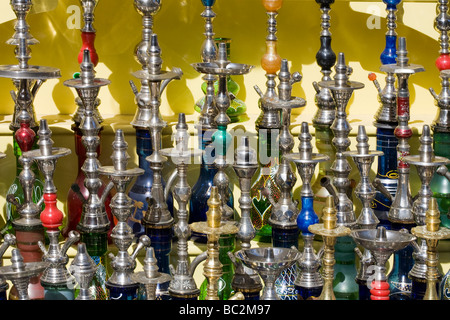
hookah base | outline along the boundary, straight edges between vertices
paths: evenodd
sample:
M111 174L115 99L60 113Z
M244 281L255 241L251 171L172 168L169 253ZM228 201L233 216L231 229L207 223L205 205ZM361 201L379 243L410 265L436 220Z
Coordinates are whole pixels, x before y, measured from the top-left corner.
M425 295L427 284L425 279L418 279L414 277L412 277L412 281L411 294L410 299L413 300L423 300L423 299ZM440 282L441 278L440 280L436 282L436 288L437 292L439 292Z
M260 300L260 293L262 289L262 286L255 288L251 290L248 288L241 288L238 286L232 286L232 288L234 291L235 292L240 292L243 294L244 298L244 300Z
M9 284L5 282L6 283L0 284L0 301L5 300L7 300L7 291L9 287Z
M171 292L169 292L171 301L172 300L178 300L176 301L185 300L198 300L198 298L199 292L190 294L178 294Z

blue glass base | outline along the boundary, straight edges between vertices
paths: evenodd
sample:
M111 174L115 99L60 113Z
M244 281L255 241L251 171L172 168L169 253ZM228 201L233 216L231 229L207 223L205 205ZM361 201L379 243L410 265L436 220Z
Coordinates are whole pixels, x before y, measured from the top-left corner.
M426 281L419 281L413 278L412 282L411 299L414 300L423 300L426 290L426 285L427 287ZM439 280L436 284L436 289L438 293L439 291L440 281L442 279L439 279Z
M323 286L318 287L306 288L298 286L295 286L295 288L297 292L297 300L306 300L309 298L315 298L319 297L322 291Z
M151 245L154 249L155 256L159 268L158 272L170 274L170 270L169 265L170 264L169 257L172 247L172 240L173 230L171 227L167 228L155 228L146 226L145 229L146 235L151 239Z
M139 284L127 286L123 286L112 284L108 282L107 281L106 286L108 293L108 299L111 300L136 300L137 298L137 293L139 286Z
M260 300L260 293L259 291L257 292L247 292L243 293L245 301L246 300Z

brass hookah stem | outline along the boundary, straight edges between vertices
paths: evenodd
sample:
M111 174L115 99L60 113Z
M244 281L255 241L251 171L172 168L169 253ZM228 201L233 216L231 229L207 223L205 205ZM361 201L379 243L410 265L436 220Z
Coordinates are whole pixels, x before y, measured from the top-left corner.
M436 289L436 283L438 280L439 273L438 268L439 262L438 258L437 247L439 239L431 237L426 239L427 245L427 258L426 262L427 268L426 274L427 282L426 291L424 296L424 300L438 300L438 297ZM436 199L432 198L429 203L429 209L427 210L426 225L426 230L430 232L438 232L440 228L441 221Z
M437 15L434 22L434 29L440 33L439 38L440 51L439 49L440 56L436 60L435 64L439 71L445 70L450 68L449 43L449 37L448 33L450 29L450 23L448 13L448 0L438 0L437 7L438 14Z

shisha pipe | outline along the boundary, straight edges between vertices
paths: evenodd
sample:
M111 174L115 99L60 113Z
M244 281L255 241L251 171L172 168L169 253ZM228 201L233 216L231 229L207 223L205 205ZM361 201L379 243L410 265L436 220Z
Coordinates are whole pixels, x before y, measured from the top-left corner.
M355 241L366 249L370 251L375 261L375 264L373 269L374 275L368 279L367 285L370 286L371 300L389 300L389 285L387 282L386 269L385 265L392 253L405 247L417 238L407 232L391 230L386 230L382 225L377 228L375 229L368 229L354 230L351 235Z
M371 166L374 161L375 157L379 157L383 155L382 151L369 149L368 137L364 126L360 125L358 129L356 150L345 152L345 155L352 157L361 177L359 182L355 189L355 193L362 203L362 208L357 220L357 228L362 229L372 229L377 227L380 221L371 206L376 193L374 185L370 180L370 172ZM360 266L355 280L359 286L359 296L361 300L365 300L369 295L365 281L370 277L369 272L371 267L375 262L369 250L364 250L364 254L356 247L353 249L360 259Z
M361 179L355 189L355 193L362 203L362 208L357 220L358 228L365 229L370 229L374 228L379 224L379 220L376 216L371 206L372 201L375 196L375 189L373 185L370 181L370 172L371 166L375 159L375 158L383 155L383 151L373 150L369 150L368 137L364 126L360 125L358 128L358 133L356 138L357 142L356 147L357 150L344 152L344 155L352 157L358 169Z
M214 132L212 138L212 146L214 147L215 157L214 162L218 170L213 179L213 183L219 190L222 214L221 216L224 221L230 221L234 220L235 211L228 205L229 195L229 179L225 170L229 164L227 158L229 147L232 141L231 136L227 131L227 127L230 122L230 119L226 112L230 104L230 98L227 85L227 75L243 75L250 72L253 66L246 64L233 63L227 60L227 51L225 43L219 43L218 59L213 62L207 63L196 63L192 65L195 70L202 73L215 75L219 77L218 84L218 91L215 97L215 103L219 112L214 120L217 125L217 131ZM234 243L234 236L223 234L220 237L223 242L227 237L228 243ZM224 276L229 275L232 271L224 273ZM224 254L224 258L228 260L228 255ZM222 265L228 265L228 264L228 261ZM225 285L229 285L228 280ZM233 262L229 261L230 266Z
M417 173L421 181L421 186L412 205L412 211L415 222L418 226L425 226L426 220L429 205L433 195L430 186L430 182L435 172L441 168L446 168L450 160L444 157L435 156L433 148L433 140L431 136L430 127L424 124L420 140L419 155L409 155L404 157L404 161L409 164L416 165ZM412 286L411 295L413 299L417 299L425 295L427 278L427 262L426 255L429 250L434 250L431 248L427 248L429 242L420 237L422 242L422 247L415 243L413 243L415 251L413 255L415 263L408 275L412 282ZM442 277L439 271L435 275L439 279Z
M32 199L32 193L35 180L35 175L31 169L33 160L22 155L18 158L23 168L18 178L24 192L24 196L23 203L19 203L13 194L8 194L6 200L15 206L19 217L11 222L15 232L17 248L24 251L21 257L25 263L36 263L42 261L42 253L39 248L38 241L44 241L44 230L39 215L41 211L40 203L34 203ZM30 278L30 284L27 295L31 299L43 299L45 295L44 289L40 283L39 276ZM20 288L13 287L10 291L9 299L15 299L18 293L17 299L20 299ZM42 197L39 201L43 201Z
M275 177L275 182L282 193L276 202L268 189L267 196L272 205L272 211L268 223L272 228L272 245L275 247L283 247L285 248L298 247L298 234L297 219L299 212L297 206L299 201L294 201L292 197L292 190L297 179L291 168L290 161L284 157L289 155L294 146L294 139L290 131L291 115L292 110L306 106L306 102L303 98L292 96L292 88L293 84L300 81L302 77L300 73L296 72L291 75L288 65L288 60L282 59L281 66L278 76L279 80L278 91L278 95L271 98L266 98L265 103L272 108L277 108L281 110L282 125L278 139L278 144L281 151L281 162L278 167ZM285 269L277 280L276 285L279 295L283 300L288 299L297 299L297 295L294 288L295 287L293 279L297 278L297 267L294 265L289 268Z
M272 227L272 242L274 247L286 247L290 248L293 245L298 248L298 232L296 220L299 212L297 208L298 202L293 201L292 196L292 190L297 179L291 168L290 159L285 159L291 152L294 146L294 139L289 129L291 121L290 120L292 109L305 106L306 102L303 98L291 96L293 83L301 81L302 76L297 72L291 75L288 68L288 60L282 59L281 68L278 75L279 80L278 91L278 95L265 100L266 105L272 108L277 108L281 110L282 118L282 127L277 141L281 151L281 161L275 176L275 182L281 191L280 198L276 202L268 191L268 196L272 204L272 211L270 216L268 222Z
M353 70L345 64L345 58L343 52L339 53L338 62L335 67L336 73L333 80L319 82L319 86L329 88L337 105L336 117L331 127L334 133L333 144L336 149L336 158L331 168L334 175L333 180L333 184L336 189L334 193L338 220L338 224L345 225L350 227L355 225L356 221L353 209L353 205L347 194L347 190L350 185L350 181L348 178L351 168L343 153L347 150L350 145L350 140L348 136L352 128L347 120L346 107L351 96L354 90L360 89L364 88L364 84L356 81L350 81L348 77Z
M398 141L397 148L397 162L398 180L397 189L393 198L387 217L391 225L393 230L400 230L404 229L409 230L415 225L416 221L412 212L413 200L410 189L410 164L403 160L410 155L410 146L408 142L412 135L412 131L408 124L410 117L410 107L408 81L410 76L416 73L425 71L423 66L409 63L409 58L407 57L406 40L403 36L398 39L398 46L396 63L387 64L380 67L381 71L395 75L397 79L397 125L394 130L394 134ZM411 293L407 287L403 288L404 283L409 284L408 280L404 280L406 271L400 270L398 280L396 275L391 273L388 278L392 281L397 282L402 286L399 291L404 292L412 297L416 295L415 288L418 281L414 280L426 277L423 273L417 272L418 259L410 269L407 277L412 280ZM394 263L401 259L409 259L417 254L417 247L414 240L411 243L416 252L412 253L410 245L395 253ZM403 261L402 264L407 265L408 261Z
M85 113L84 106L79 96L74 99L77 107L72 117L73 123L71 128L74 133L75 149L78 159L78 173L67 194L67 221L62 231L62 236L67 237L70 231L75 231L81 217L82 205L89 194L84 184L85 175L81 168L86 158L86 151L82 141L82 133L80 129L80 124ZM96 36L96 31L93 24L95 16L94 13L99 0L79 0L81 6L83 10L83 17L84 25L81 31L81 37L82 45L77 57L78 62L80 65L83 61L84 50L89 50L92 64L96 67L99 60L94 43ZM101 102L97 96L94 105L94 115L100 125L104 121L98 109ZM108 218L112 221L113 217L109 208L110 197L106 197L105 201ZM106 185L102 180L102 185L99 190L102 192ZM101 149L100 144L97 149L98 156L100 156ZM72 76L75 78L79 77L79 71ZM101 135L102 127L98 134ZM112 222L111 230L114 224Z
M136 177L143 174L144 170L140 168L127 168L129 157L127 150L128 145L125 140L122 129L118 129L115 134L115 138L112 144L112 153L111 157L113 166L102 166L98 169L100 174L108 176L110 180L114 185L117 192L113 197L110 204L112 212L118 221L112 231L111 236L118 250L117 255L109 254L113 271L112 275L108 279L106 283L110 300L132 300L137 298L139 286L139 283L134 281L132 277L133 272L136 266L137 254L145 247L150 246L150 240L148 236L144 235L141 236L137 245L131 254L127 253L133 241L134 237L132 230L127 224L127 220L133 209L133 203L130 197L126 193L127 188L131 181Z
M213 184L213 180L218 170L214 162L213 146L211 145L213 133L217 130L217 125L214 120L218 113L215 102L215 83L218 76L211 74L205 74L202 78L204 81L203 85L206 85L205 96L199 100L202 101L201 110L198 121L195 125L198 136L198 144L204 152L201 161L199 177L192 188L192 195L189 203L190 213L188 222L191 223L206 220L206 213L208 209L207 202L210 195L210 189ZM213 20L215 19L216 15L213 9L216 0L201 0L204 10L201 14L205 21L205 27L204 38L201 48L201 59L203 63L214 62L217 58L217 53L218 49L215 43L214 38ZM207 237L203 234L197 234L194 232L190 238L197 242L205 242ZM230 205L232 205L232 196L230 196Z
M60 70L52 67L33 65L29 64L31 57L31 51L30 46L40 43L29 33L29 26L26 19L33 5L32 0L13 0L9 3L17 18L14 28L16 33L5 43L15 46L15 55L18 62L16 65L4 65L0 66L0 77L12 79L14 86L18 92L11 90L11 96L14 102L14 106L13 117L9 127L13 134L14 149L17 160L16 165L18 170L21 169L19 158L22 153L36 148L36 132L38 129L33 102L41 86L49 79L55 79L60 77ZM6 206L8 219L6 226L1 232L14 232L13 220L19 218L16 208L9 201ZM21 190L17 176L8 190L8 194L14 194L18 203L23 203L24 199L24 195ZM42 183L37 168L33 165L32 171L35 173L35 182L33 186L33 190L36 194L34 201L38 201L41 194ZM44 297L40 295L31 294L31 299ZM28 262L28 258L25 254L24 260ZM34 286L34 280L30 287ZM21 242L19 235L18 242Z
M94 12L98 4L98 0L80 0L80 3L83 9L83 15L84 25L81 30L81 34L82 44L78 57L78 62L81 64L83 60L84 50L89 50L91 56L91 60L95 67L97 65L99 60L97 52L95 48L96 31L93 24L95 16L94 17Z
M430 128L427 124L423 126L422 134L419 140L420 141L419 154L417 155L409 155L404 157L404 161L408 163L416 166L418 175L421 181L421 187L415 200L412 206L412 211L416 224L420 226L425 225L426 213L428 210L428 206L432 197L432 192L430 186L431 179L438 167L448 165L450 160L444 157L435 156L432 145L433 144L433 140L431 136Z

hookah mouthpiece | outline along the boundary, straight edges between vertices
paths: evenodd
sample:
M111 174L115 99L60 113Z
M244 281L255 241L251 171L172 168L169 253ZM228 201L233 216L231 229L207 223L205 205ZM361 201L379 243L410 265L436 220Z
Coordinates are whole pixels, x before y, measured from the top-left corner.
M161 49L159 45L158 38L157 34L152 34L151 37L150 46L148 50L149 56L149 60L148 65L149 73L156 75L161 73L161 69L163 61L162 62L161 53Z
M130 157L127 152L128 143L125 141L124 134L122 129L118 129L115 135L115 139L112 144L113 152L111 156L114 168L117 171L126 171L127 169L127 164Z
M178 117L178 122L176 126L176 129L179 130L181 129L186 130L188 129L188 127L186 123L186 118L184 113L180 113Z
M153 247L149 246L146 250L146 256L144 260L144 271L147 278L155 278L159 276L157 261Z

